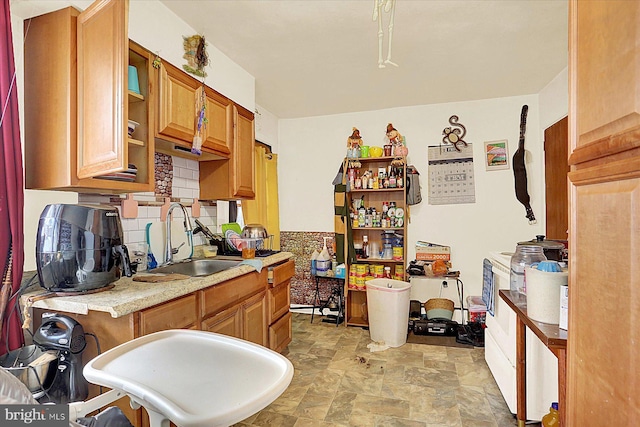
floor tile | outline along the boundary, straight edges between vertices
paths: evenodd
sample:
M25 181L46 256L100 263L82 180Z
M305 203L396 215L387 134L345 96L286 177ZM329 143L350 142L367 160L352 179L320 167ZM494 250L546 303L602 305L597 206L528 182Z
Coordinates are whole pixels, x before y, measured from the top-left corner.
M383 351L371 352L366 346L371 342L368 330L323 322L316 316L312 325L309 315L294 313L292 322L293 340L282 353L294 364L294 377L288 389L268 407L235 426L347 427L517 427L514 416L509 410L484 360L484 350L480 348L463 348L409 343L397 348L390 348Z

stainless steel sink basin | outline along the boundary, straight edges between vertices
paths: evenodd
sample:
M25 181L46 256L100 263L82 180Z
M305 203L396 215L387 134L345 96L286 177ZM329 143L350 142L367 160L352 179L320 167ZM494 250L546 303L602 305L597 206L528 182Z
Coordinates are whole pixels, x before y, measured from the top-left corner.
M195 260L190 260L159 267L148 271L148 273L157 273L168 274L175 273L182 274L194 277L207 276L233 267L239 264L242 260L216 259L197 259Z

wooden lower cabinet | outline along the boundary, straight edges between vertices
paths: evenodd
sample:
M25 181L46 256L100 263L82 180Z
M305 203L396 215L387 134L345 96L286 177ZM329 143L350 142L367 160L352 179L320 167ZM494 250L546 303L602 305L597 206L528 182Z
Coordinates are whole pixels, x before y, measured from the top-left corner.
M241 307L237 305L232 307L203 320L202 325L202 329L211 332L218 333L229 336L238 338L242 338L242 326Z
M202 321L202 330L208 331L246 340L263 346L267 346L267 334L265 292L261 293L248 299L244 302L221 311Z
M282 352L292 340L292 316L291 312L287 312L286 314L269 326L269 348L277 352Z
M171 329L194 329L198 322L199 317L197 301L197 294L196 293L144 310L140 311L140 332L139 336L147 335L159 331Z
M268 346L266 304L266 292L262 292L262 293L251 298L244 303L241 308L242 326L242 339L264 346Z
M87 346L83 354L84 364L98 355L98 348L104 352L132 339L159 331L171 329L185 329L204 330L246 340L280 352L291 342L291 315L289 311L289 284L293 271L294 262L290 260L282 264L264 269L259 273L255 272L243 275L175 299L117 318L112 318L109 313L98 311L89 311L87 315L62 312L58 312L75 319L81 324L86 334L93 334L99 342L99 346L92 337L87 337ZM123 398L116 402L134 426L149 426L146 411L131 409L128 398ZM57 311L33 308L33 327L35 331L40 325L43 313ZM100 394L100 387L90 384L89 399ZM277 271L278 284L270 284L268 277L272 271Z
M269 286L267 292L268 313L267 317L268 331L268 347L272 350L279 352L285 349L292 339L291 314L289 311L290 303L290 282L295 272L295 264L292 259L282 264L269 268Z
M289 312L290 300L290 280L288 280L284 283L282 283L275 287L269 289L268 295L269 299L269 310L268 323L271 324L284 315Z

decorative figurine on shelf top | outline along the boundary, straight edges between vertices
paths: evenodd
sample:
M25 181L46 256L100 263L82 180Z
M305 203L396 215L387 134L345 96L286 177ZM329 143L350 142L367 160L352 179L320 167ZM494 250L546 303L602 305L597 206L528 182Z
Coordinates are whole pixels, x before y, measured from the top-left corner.
M361 148L363 144L363 141L360 135L360 131L355 127L353 127L351 136L348 137L347 142L347 158L349 159L348 164L348 168L360 168L361 164L359 160L361 153Z
M360 131L355 127L353 127L351 136L348 137L347 143L347 147L348 149L359 148L363 145L363 141L360 135Z
M185 53L182 58L187 59L187 64L183 65L183 70L200 77L206 77L207 75L203 68L209 64L209 59L206 50L206 44L204 36L196 35L188 37L183 36L183 46Z
M405 138L393 127L392 123L388 123L386 130L386 137L392 146L392 155L397 158L392 161L392 165L397 166L401 166L405 164L402 158L406 157L408 153L408 150L405 144Z
M393 145L402 144L404 143L404 139L400 133L393 127L392 123L387 124L386 132L386 136L389 141L389 143Z

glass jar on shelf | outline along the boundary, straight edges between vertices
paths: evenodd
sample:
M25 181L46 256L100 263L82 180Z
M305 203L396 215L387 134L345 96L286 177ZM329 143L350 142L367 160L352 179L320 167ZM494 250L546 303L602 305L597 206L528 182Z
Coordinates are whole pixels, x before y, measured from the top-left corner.
M530 266L534 263L547 260L546 256L544 254L542 246L532 245L518 244L514 255L512 256L510 264L510 290L526 294L526 286L525 267Z

